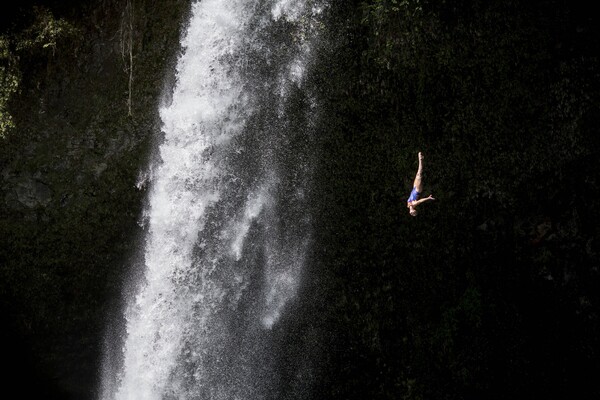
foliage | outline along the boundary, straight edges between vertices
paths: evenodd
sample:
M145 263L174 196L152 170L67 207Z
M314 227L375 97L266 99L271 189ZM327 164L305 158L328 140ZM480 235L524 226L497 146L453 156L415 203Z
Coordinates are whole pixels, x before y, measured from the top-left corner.
M8 38L4 36L0 36L0 138L5 137L9 130L15 127L13 119L9 111L8 107L11 96L19 90L20 78L20 71L18 67L18 60L11 50Z
M80 39L81 35L81 31L73 24L62 18L56 19L50 10L44 7L34 6L33 11L34 20L32 24L21 33L20 38L16 46L17 51L41 49L51 51L52 56L55 55L57 47L60 43L68 41L72 42L75 39Z
M362 24L370 28L370 49L363 54L378 54L377 62L383 66L390 69L394 51L404 48L414 49L419 45L418 41L423 33L424 11L420 0L375 0L370 2L365 1L361 3L363 16Z
M10 130L15 128L14 118L9 109L10 100L14 94L19 93L23 67L21 59L23 54L50 50L53 57L56 52L57 47L60 43L71 42L81 40L81 33L79 29L64 19L56 19L46 7L33 6L33 12L34 20L31 25L18 34L0 36L0 138L4 138Z

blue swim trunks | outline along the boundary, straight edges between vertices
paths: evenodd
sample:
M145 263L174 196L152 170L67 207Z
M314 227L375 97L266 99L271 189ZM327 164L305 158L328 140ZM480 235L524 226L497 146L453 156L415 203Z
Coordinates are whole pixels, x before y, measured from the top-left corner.
M414 186L409 197L407 201L408 202L410 202L417 201L420 194L416 189Z

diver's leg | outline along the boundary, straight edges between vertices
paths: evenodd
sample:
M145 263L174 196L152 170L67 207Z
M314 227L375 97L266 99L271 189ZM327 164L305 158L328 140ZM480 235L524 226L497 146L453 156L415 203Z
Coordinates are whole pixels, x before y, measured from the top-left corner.
M419 151L418 156L419 164L418 169L413 185L416 188L417 192L422 193L422 161L423 157L421 153Z

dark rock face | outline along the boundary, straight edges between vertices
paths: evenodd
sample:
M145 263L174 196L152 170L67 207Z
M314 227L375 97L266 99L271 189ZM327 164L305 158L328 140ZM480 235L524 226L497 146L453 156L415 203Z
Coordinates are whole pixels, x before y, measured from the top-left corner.
M21 374L38 376L43 383L39 394L61 398L91 398L95 389L102 336L110 308L119 302L122 278L128 271L129 257L133 255L132 243L139 230L138 220L145 192L136 187L138 176L147 163L154 141L161 133L157 111L178 53L181 25L190 5L187 1L136 2L110 0L74 2L37 2L57 20L62 19L77 31L77 35L57 39L53 52L42 46L19 50L18 44L33 20L34 11L31 2L24 2L15 17L0 26L18 59L21 73L20 90L10 99L10 110L16 126L0 143L0 281L0 306L2 325L23 344L12 355L26 369ZM130 44L134 57L131 110L127 103L130 88L124 47ZM124 37L125 23L129 11L133 13L132 35Z
M14 187L13 194L16 198L15 200L22 206L28 208L45 207L52 201L52 194L50 188L42 182L26 176L26 178L19 180Z

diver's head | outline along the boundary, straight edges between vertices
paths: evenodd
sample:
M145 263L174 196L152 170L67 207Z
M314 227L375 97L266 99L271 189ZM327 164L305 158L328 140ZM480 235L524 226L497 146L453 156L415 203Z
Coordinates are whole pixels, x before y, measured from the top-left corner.
M409 206L409 211L410 215L414 217L415 215L416 217L418 213L416 209L416 208L411 206L410 208Z

